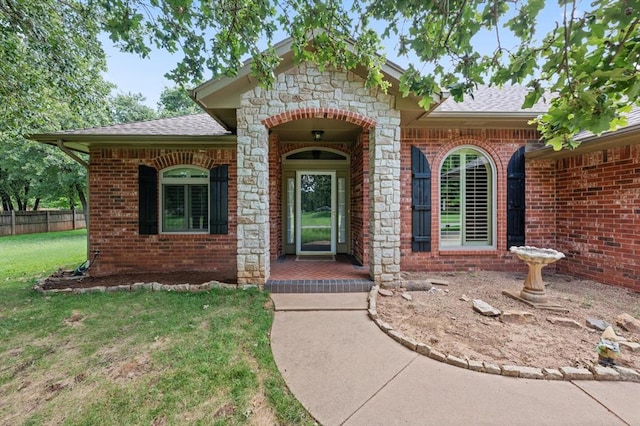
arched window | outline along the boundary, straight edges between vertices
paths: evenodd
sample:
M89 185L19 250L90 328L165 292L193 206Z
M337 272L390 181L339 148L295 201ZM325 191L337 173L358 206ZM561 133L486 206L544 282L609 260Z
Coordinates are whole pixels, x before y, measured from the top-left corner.
M191 166L179 166L164 170L161 174L161 226L162 232L209 232L209 171Z
M476 148L465 146L456 149L448 154L442 164L440 171L440 248L445 249L462 249L495 248L495 178L494 167L488 156Z

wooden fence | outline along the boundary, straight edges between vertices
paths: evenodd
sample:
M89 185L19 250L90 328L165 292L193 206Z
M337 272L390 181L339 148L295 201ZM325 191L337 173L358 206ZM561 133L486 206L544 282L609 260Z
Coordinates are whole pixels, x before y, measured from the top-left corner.
M49 211L19 212L13 211L0 213L0 236L48 232L69 230L85 228L86 224L84 213L70 210L65 210L61 211Z

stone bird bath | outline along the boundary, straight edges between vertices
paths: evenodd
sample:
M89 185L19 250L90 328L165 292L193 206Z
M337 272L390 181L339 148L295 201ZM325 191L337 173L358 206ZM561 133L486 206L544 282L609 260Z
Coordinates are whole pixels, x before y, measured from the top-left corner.
M544 266L555 262L565 257L564 253L548 248L540 248L529 246L511 246L510 251L527 264L529 269L524 283L524 287L518 295L505 291L502 293L523 301L535 307L545 307L540 305L548 304L548 298L546 292L545 285L542 279L541 271Z

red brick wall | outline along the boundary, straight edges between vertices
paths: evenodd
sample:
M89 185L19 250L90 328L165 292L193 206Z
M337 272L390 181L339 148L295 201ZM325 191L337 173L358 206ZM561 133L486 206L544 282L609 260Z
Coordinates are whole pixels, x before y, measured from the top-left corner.
M271 133L269 143L269 182L270 246L270 252L271 260L275 260L284 253L283 245L282 212L282 154L279 149L280 145L277 134Z
M559 271L605 283L631 288L640 292L640 144L595 152L556 161L557 249L564 252L567 258L558 262L557 267Z
M369 131L363 131L352 148L351 157L351 189L350 193L351 227L351 247L352 255L363 265L367 265L369 261L369 229L368 225L369 213Z
M506 169L513 153L529 140L538 138L536 132L532 130L492 129L402 129L401 142L401 269L409 271L421 270L430 271L444 271L485 269L490 270L526 270L522 262L514 258L506 249ZM497 199L496 213L497 217L497 250L475 250L439 251L439 172L443 159L452 149L462 145L472 145L481 149L487 153L496 167ZM432 252L412 252L411 241L411 145L418 147L426 156L431 167L432 201ZM527 187L531 188L530 183L527 175Z
M106 275L120 272L169 271L191 270L212 272L212 279L235 280L237 275L236 258L237 247L236 234L236 224L237 200L236 195L237 177L236 150L205 150L133 149L92 149L90 153L91 162L89 170L90 220L89 253L99 249L99 255L91 270L92 275ZM193 234L138 235L138 166L142 164L160 170L174 165L187 164L208 168L222 164L229 165L229 233L225 235Z

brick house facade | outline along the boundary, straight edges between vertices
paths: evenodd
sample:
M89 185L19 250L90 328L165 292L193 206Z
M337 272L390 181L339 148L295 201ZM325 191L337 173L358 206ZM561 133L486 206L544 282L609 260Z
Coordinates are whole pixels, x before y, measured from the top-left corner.
M474 98L461 104L439 97L433 110L424 112L415 98L400 96L398 86L402 70L389 63L383 72L392 85L388 93L366 88L359 71L321 70L310 64L294 64L287 42L277 46L283 58L273 89L262 89L250 78L248 65L235 77L206 82L190 94L208 114L35 136L36 140L89 154L89 253L100 251L99 259L91 273L98 275L147 270L204 270L242 284L264 285L270 276L270 264L282 255L315 253L301 236L303 186L329 182L331 198L320 209L331 210L331 238L317 245L322 253L346 253L368 268L371 280L384 286L396 286L401 271L524 270L525 266L508 251L510 245L532 245L563 250L568 258L547 268L640 291L640 150L636 112L622 138L615 133L598 138L587 135L578 151L557 153L535 145L540 136L527 122L546 109L541 103L528 110L520 110L523 88L481 88ZM200 199L209 200L204 220L194 213ZM175 199L185 203L175 208Z

